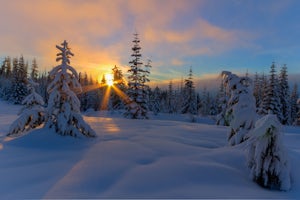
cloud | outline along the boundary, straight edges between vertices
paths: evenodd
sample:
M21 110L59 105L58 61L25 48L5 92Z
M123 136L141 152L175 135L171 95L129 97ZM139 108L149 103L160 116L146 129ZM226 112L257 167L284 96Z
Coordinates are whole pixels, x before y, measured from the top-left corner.
M130 57L132 34L135 28L140 33L142 49L142 53L145 58L149 57L156 63L154 73L159 77L163 67L173 67L171 73L165 76L182 74L176 72L176 67L185 65L189 56L214 55L218 54L241 45L247 45L244 38L250 36L245 33L235 30L230 30L217 26L193 14L198 12L203 5L204 1L144 0L88 0L84 1L74 0L57 1L39 0L14 1L2 0L3 5L0 9L1 14L6 17L0 18L1 30L0 44L3 50L1 53L3 57L7 55L17 56L22 53L26 57L36 57L42 68L49 69L57 64L55 60L56 51L55 45L61 43L64 39L68 40L75 56L71 61L80 71L102 73L117 65L125 71Z

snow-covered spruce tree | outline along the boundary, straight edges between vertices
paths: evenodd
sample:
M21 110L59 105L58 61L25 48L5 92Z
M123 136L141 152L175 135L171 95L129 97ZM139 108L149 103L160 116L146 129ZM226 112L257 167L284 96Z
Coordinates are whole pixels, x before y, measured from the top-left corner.
M166 108L167 106L167 112L171 114L171 113L175 113L175 96L173 88L173 84L172 79L169 83L167 93L167 97L166 102L167 100L166 104L167 102Z
M88 137L94 137L95 133L87 123L83 119L80 113L80 102L75 93L81 92L81 86L78 81L78 75L75 69L69 65L70 63L70 57L75 55L71 51L66 40L60 46L56 45L56 48L60 51L57 55L56 61L61 61L62 63L52 69L49 73L50 77L52 80L47 89L49 96L47 111L47 117L45 127L55 130L59 134L64 135L77 136L84 135Z
M19 59L15 58L13 60L12 83L10 91L10 96L9 100L15 104L21 104L23 100L28 94L26 83L27 81L27 68L26 68L23 56L22 55Z
M38 78L38 67L36 59L33 59L31 69L30 78L34 81L36 82Z
M291 112L290 93L288 80L287 67L285 64L281 69L279 76L279 90L280 96L279 94L281 105L281 112L282 116L281 123L285 125L289 125L292 123L291 118Z
M8 100L10 95L11 84L12 80L11 73L11 58L6 56L2 64L1 69L0 89L0 97L5 100Z
M185 86L184 84L183 94L185 98L182 106L181 113L184 114L189 114L190 118L191 121L194 122L196 121L195 115L197 115L197 102L195 90L193 79L192 70L192 68L190 68L189 72L188 79L185 80Z
M273 114L277 115L277 116L280 122L283 118L281 110L282 109L282 105L280 99L280 95L279 84L276 72L276 67L274 62L273 62L270 68L270 75L268 85L265 91L264 90L263 107L263 114L265 115L271 112Z
M268 114L256 122L255 127L251 132L251 137L248 144L248 151L247 164L250 170L250 177L256 182L260 185L267 188L288 191L291 187L291 181L289 165L286 152L284 146L282 142L282 134L280 130L281 126L280 122L278 120L276 115Z
M298 108L297 101L299 97L298 91L298 87L297 84L294 84L291 94L291 120L293 124L294 124L297 118Z
M294 124L298 126L300 126L300 99L297 100L298 109L297 116Z
M256 104L256 108L257 108L256 112L259 113L261 112L262 99L263 93L262 95L263 90L262 83L262 79L258 74L256 71L254 78L254 82L253 86L254 84L253 94L255 98Z
M43 98L38 94L35 91L35 87L39 85L31 79L29 80L28 81L28 89L31 93L26 97L25 98L22 103L24 106L21 110L19 114L20 115L11 125L9 129L8 136L16 136L22 133L22 132L30 130L39 126L45 121L45 110L43 106L44 104Z
M144 89L144 77L143 77L145 72L142 68L141 54L140 52L141 48L139 44L140 42L137 32L134 35L134 40L132 41L134 45L132 48L133 53L132 54L132 60L128 63L131 64L130 68L128 71L129 75L130 74L128 77L128 85L127 94L129 98L126 104L126 110L124 114L125 117L133 119L146 119L148 118L147 114L147 110L144 109L142 105L146 104L143 87Z
M230 145L235 145L240 143L244 141L248 138L248 133L254 126L257 117L256 112L255 101L252 90L252 80L248 77L240 77L227 71L223 71L222 74L224 83L227 88L230 92L230 98L228 102L228 107L226 113L226 121L230 122L231 131L228 135L228 141Z

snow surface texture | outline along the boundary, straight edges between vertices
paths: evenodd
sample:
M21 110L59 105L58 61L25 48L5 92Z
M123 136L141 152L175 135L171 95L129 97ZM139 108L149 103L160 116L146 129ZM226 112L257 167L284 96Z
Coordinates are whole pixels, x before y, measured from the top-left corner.
M57 198L61 199L128 198L201 198L242 199L246 198L263 199L298 199L300 195L300 173L298 169L300 164L300 127L286 127L282 130L286 133L283 138L291 159L291 171L293 179L292 189L288 192L273 191L262 188L248 177L249 171L246 164L246 148L245 143L232 147L227 145L226 138L229 127L211 125L211 120L199 118L198 122L210 124L191 123L183 122L189 120L175 114L176 121L172 120L172 115L163 115L151 116L147 123L136 120L125 119L121 116L89 111L88 116L84 118L96 132L97 138L84 138L62 137L45 128L37 129L21 137L8 141L5 136L11 122L16 119L20 106L11 105L0 101L0 134L1 138L0 159L0 199L50 199Z
M265 187L273 189L277 189L286 191L290 189L291 187L290 171L288 159L285 148L282 142L282 138L281 127L280 123L276 115L268 114L257 121L255 125L255 129L251 133L251 137L249 143L249 148L247 162L250 169L250 177L254 180L259 184Z

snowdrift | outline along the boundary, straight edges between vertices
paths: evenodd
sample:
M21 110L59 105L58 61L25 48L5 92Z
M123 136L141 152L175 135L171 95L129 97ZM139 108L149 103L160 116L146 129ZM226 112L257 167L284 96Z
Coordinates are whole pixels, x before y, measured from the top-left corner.
M190 123L177 120L165 119L160 116L158 120L133 120L120 118L112 116L100 116L92 117L92 112L85 119L97 133L97 138L76 138L58 135L48 129L40 128L18 138L8 138L4 136L8 129L9 123L17 117L14 106L0 102L0 132L1 136L0 161L0 199L11 199L28 198L32 199L51 198L93 198L211 198L266 198L295 199L300 196L300 173L296 170L300 163L300 129L295 127L285 127L284 143L286 144L291 161L293 183L292 190L288 192L283 192L267 190L259 186L248 177L249 172L246 166L245 144L229 147L226 140L228 129L227 127L196 123ZM7 107L12 107L11 111L7 113Z

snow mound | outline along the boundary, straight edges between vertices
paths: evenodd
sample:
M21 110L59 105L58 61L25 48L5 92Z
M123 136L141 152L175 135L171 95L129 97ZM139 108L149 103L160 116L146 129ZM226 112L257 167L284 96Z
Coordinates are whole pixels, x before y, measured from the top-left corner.
M96 131L97 137L93 139L67 137L61 136L45 128L37 129L21 137L10 140L3 138L0 148L0 199L89 199L114 198L240 198L295 199L300 196L300 173L296 170L300 163L300 151L299 147L300 135L300 128L287 127L284 142L287 146L292 160L292 172L294 179L292 190L288 192L271 191L264 189L249 179L245 156L245 143L233 147L227 146L226 136L227 138L228 127L163 120L149 120L145 123L139 120L105 117L91 117L85 117L86 122ZM0 120L0 130L7 129L7 122ZM0 117L4 115L4 111L0 109Z

